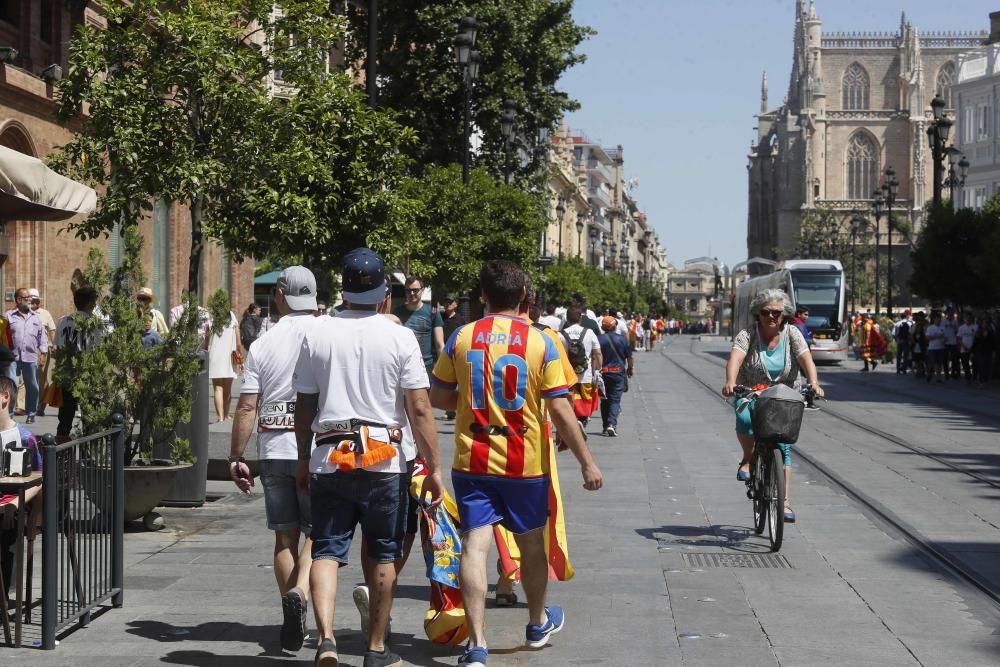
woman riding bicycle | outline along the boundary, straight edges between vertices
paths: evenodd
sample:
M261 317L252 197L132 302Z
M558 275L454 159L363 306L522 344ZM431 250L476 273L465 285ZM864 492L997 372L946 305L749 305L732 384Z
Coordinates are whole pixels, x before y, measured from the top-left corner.
M782 383L791 387L795 385L801 368L817 396L823 397L824 393L818 382L817 370L806 341L797 327L787 324L786 320L794 311L786 292L779 289L767 289L756 294L750 305L750 312L755 321L754 325L739 332L734 341L726 368L726 380L721 394L732 397L735 385L755 386ZM748 481L750 476L749 466L754 447L750 411L743 406L749 399L736 400L736 433L743 455L736 474L739 481ZM795 515L789 504L789 491L791 472L790 445L782 443L785 483L784 518L785 522L795 522Z

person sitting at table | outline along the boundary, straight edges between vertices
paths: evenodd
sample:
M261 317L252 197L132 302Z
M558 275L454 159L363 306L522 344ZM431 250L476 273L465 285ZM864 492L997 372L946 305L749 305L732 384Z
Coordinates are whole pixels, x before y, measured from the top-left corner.
M41 455L36 438L26 427L14 421L9 412L9 406L16 400L17 388L13 380L5 374L0 374L0 446L7 447L6 443L12 441L7 436L10 431L16 432L15 445L28 449L33 471L41 470ZM0 492L0 570L6 590L0 593L8 596L11 589L15 548L17 536L17 517L18 501L17 496ZM25 502L29 503L41 492L41 486L35 486L25 491ZM26 525L26 531L34 530L29 521Z

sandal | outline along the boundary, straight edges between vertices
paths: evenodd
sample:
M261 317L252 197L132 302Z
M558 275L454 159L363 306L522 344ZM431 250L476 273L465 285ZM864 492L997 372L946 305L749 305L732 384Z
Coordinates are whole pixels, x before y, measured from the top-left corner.
M783 511L784 518L785 523L796 523L796 515L787 502L784 505L784 513Z
M750 461L746 460L742 460L738 467L736 479L741 482L746 482L750 480L750 474L749 469L745 470L743 468L744 465L749 465Z
M336 645L330 638L324 638L318 647L314 663L316 667L338 667L339 663L339 657L337 652Z
M515 592L506 593L500 592L495 592L495 602L497 607L511 607L517 604L518 598Z

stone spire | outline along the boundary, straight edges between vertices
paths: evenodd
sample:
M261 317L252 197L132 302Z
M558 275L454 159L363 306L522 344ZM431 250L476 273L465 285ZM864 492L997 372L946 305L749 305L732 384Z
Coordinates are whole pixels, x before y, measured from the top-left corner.
M764 71L762 76L761 89L760 112L762 114L766 113L768 109L768 81L766 71Z
M815 9L815 4L814 0L810 0L809 11L809 18L812 19L816 19L817 17Z

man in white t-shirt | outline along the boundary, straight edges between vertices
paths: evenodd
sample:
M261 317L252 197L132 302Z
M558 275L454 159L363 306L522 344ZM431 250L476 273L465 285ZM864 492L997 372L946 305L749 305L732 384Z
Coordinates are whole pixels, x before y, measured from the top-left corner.
M538 318L538 322L556 331L560 330L563 323L562 319L556 313L557 310L555 302L549 302L545 308L545 314Z
M959 322L955 313L950 307L942 324L945 335L945 351L944 372L945 378L958 379L960 376L960 369L958 335Z
M931 323L926 329L927 348L927 382L931 382L936 374L946 373L946 330L942 323L942 315L938 312L933 312L931 318ZM939 374L936 382L944 382Z
M296 487L298 456L294 429L296 394L292 386L292 377L306 329L313 321L313 313L317 307L315 277L308 268L292 265L281 272L274 290L274 303L280 319L270 331L253 342L248 351L244 366L244 377L232 432L229 462L229 474L240 490L249 495L254 483L243 455L255 426L258 433L257 443L268 528L275 533L273 566L281 597L284 620L280 635L282 649L298 652L304 640L311 560L309 495ZM306 537L300 550L300 537Z
M565 325L560 333L571 363L578 377L578 382L571 391L576 416L583 426L587 425L590 417L599 405L598 379L603 362L600 345L597 336L588 328L583 325L583 312L580 307L573 305L567 311Z
M435 424L428 396L429 383L420 346L412 330L400 326L377 313L387 291L382 258L369 248L359 248L345 255L342 276L343 298L348 307L335 318L317 318L305 336L294 373L299 485L304 488L308 483L312 512L312 567L310 581L318 634L317 664L335 664L334 615L339 565L346 565L353 534L359 522L373 566L369 584L370 616L366 665L397 665L401 660L386 645L385 636L397 573L396 564L402 561L410 478L406 463L416 455L402 432L409 426L428 471L421 493L431 495L430 505L440 503L443 494ZM314 433L316 445L310 454Z
M977 328L974 318L971 314L965 314L964 323L958 327L957 334L959 345L959 357L961 362L963 373L967 383L971 384L972 378L971 356Z

